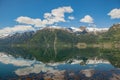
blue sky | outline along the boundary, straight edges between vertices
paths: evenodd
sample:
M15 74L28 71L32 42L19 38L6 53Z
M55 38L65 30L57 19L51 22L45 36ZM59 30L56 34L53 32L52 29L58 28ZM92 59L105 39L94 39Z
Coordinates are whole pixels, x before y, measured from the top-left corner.
M96 27L108 27L112 26L112 24L120 22L120 16L119 18L120 10L120 0L0 0L0 29L7 27L12 27L16 25L26 24L25 22L22 22L25 20L20 21L21 19L21 17L18 21L17 19L22 16L22 20L24 18L30 18L31 20L36 19L44 20L44 14L47 13L51 13L51 11L55 9L68 7L72 9L74 11L68 12L70 11L64 12L64 20L59 21L49 25L54 25L70 27L73 26L78 27L83 25L87 26L89 24L94 24L98 26ZM110 13L110 10L111 11L115 9L117 9L117 10ZM72 19L67 18L69 17L72 17ZM31 24L33 23L29 24L32 25L35 23ZM117 13L114 12L118 11L117 12ZM108 15L109 12L110 14ZM86 20L87 18L87 22ZM40 22L39 20L38 22ZM84 20L81 20L82 19ZM27 24L28 25L28 22Z

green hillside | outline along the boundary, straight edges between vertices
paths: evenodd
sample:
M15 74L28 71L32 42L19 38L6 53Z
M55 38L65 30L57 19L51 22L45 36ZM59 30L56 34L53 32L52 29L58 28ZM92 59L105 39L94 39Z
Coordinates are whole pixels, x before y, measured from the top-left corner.
M110 28L107 32L102 34L103 35L99 35L99 42L118 42L116 43L120 42L120 24L115 24L111 27Z
M109 36L112 41L119 41L120 39L120 24L114 24L109 30L107 34L107 36Z
M29 42L31 45L46 46L54 46L55 44L58 45L67 45L76 44L78 41L78 37L74 34L69 32L69 31L61 29L44 29L37 31L35 35L29 40Z

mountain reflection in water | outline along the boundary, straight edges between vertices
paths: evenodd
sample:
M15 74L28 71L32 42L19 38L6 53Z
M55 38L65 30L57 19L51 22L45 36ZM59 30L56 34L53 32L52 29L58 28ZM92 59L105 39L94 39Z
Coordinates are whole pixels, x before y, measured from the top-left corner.
M8 47L4 47L0 48L0 80L15 79L15 80L20 79L29 79L29 78L37 80L49 80L47 79L54 80L83 80L81 79L87 80L91 79L104 80L119 80L120 78L119 59L119 50L111 50L107 49L107 50L95 48L93 48L79 49L74 47L72 48L61 48L57 49L57 53L58 54L54 53L54 49L50 48L45 49L43 48L30 48Z

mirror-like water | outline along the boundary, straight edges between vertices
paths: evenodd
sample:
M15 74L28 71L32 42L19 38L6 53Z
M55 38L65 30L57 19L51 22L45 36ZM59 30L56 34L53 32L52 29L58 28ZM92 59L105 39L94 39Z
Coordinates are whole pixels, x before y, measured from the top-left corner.
M110 80L116 79L120 80L120 68L119 70L120 64L120 59L119 55L120 51L115 49L109 49L91 48L87 48L79 49L75 47L70 48L66 47L62 48L62 47L55 50L54 49L54 48L47 47L49 48L46 48L35 47L29 48L11 47L4 47L0 48L0 80L15 79L29 79L29 78L37 80L45 80L49 79L60 80L82 80L90 79L105 80L112 79Z

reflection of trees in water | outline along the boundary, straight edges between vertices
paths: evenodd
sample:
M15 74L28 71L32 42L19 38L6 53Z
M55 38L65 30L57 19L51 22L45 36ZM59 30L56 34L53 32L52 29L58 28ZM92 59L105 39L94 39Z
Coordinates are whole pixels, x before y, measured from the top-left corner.
M120 67L120 50L114 49L105 49L93 48L79 49L75 47L67 48L69 47L60 47L56 46L58 47L55 46L57 50L57 54L56 54L54 46L52 48L51 46L47 47L41 47L36 46L32 47L28 47L30 48L23 47L25 48L21 47L22 48L18 47L0 47L0 52L4 52L12 55L15 57L20 57L20 56L24 58L30 59L34 59L35 58L40 61L45 62L58 62L65 61L75 58L73 59L83 60L83 63L82 61L81 65L85 65L85 64L87 60L87 59L91 59L95 57L99 58L97 59L101 58L109 60L111 64L117 67Z
M0 47L0 52L4 52L13 56L17 58L18 57L22 57L28 59L34 59L34 57L30 54L28 54L26 50L24 48L14 47L6 46L2 46L4 47Z
M120 68L120 50L118 49L102 49L101 52L103 56L102 57L107 59L107 61L108 59L110 63L116 67Z
M18 47L3 47L5 48L1 47L0 50L1 52L5 52L14 56L18 57L20 56L26 58L32 59L32 57L34 57L38 60L45 62L51 62L49 61L58 62L67 60L71 58L77 58L76 56L84 57L88 58L93 57L98 55L98 49L90 48L83 49L79 49L74 47L75 48L70 47L72 48L62 47L58 48L58 45L57 47L55 46L56 47L57 51L57 55L55 49L55 48L50 46L51 47L40 47L37 46L33 47L26 48L20 47L22 48Z
M83 60L84 61L79 64L82 65L86 65L87 61L90 59L95 59L93 58L97 57L97 59L101 58L109 60L113 66L114 65L116 67L120 67L120 50L112 49L106 49L92 48L80 49L73 47L69 48L65 47L60 47L59 49L57 45L57 54L55 54L54 47L50 47L44 48L46 47L41 47L35 46L37 47L22 48L24 47L19 48L21 47L0 47L0 52L5 52L14 56L17 57L22 56L20 57L32 59L35 57L38 61L39 60L43 62L58 62L75 59L79 60ZM69 79L74 79L72 80L78 79L76 80L83 79L93 79L93 78L97 80L107 80L111 79L116 78L119 80L119 77L120 71L118 68L117 70L103 71L98 71L90 70L90 73L89 70L74 72L75 71L67 71L60 73L60 70L59 72L51 73L49 72L36 74L32 75L32 77L30 76L28 77L30 78L34 78L33 77L34 76L35 79L39 79L41 74L42 75L44 76L41 76L41 79L45 79L46 78L51 77L51 79L53 78L55 79L53 80L57 80L54 78L58 77L60 78L63 77L65 78L62 80ZM24 76L19 78L25 78L25 77L27 78L28 76ZM46 52L44 55L45 50ZM52 77L50 76L55 75ZM39 76L39 78L37 77Z

